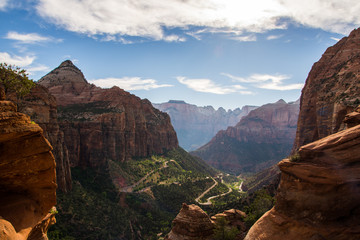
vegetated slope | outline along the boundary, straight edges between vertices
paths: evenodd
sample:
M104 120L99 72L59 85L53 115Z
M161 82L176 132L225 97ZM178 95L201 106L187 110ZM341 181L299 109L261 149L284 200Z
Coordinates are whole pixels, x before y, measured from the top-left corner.
M278 102L264 105L252 111L245 117L234 127L230 127L226 130L221 131L207 144L195 151L190 153L200 157L212 166L218 169L237 174L244 172L255 172L270 166L274 164L289 154L294 141L299 108L298 102L289 103L279 100Z
M186 103L183 101L170 100L168 103L154 104L152 105L160 110L169 114L173 125L178 137L179 143L185 150L194 150L205 144L215 136L218 131L223 130L230 126L234 126L239 122L241 118L245 116L252 110L258 108L254 106L246 106L227 111L220 107L217 111L211 106L201 107L191 104Z
M319 61L315 63L308 77L301 96L301 104L297 134L292 156L282 161L278 164L282 173L274 208L262 216L250 230L245 239L269 239L274 240L287 238L292 239L360 239L359 206L360 197L359 144L360 134L359 107L352 113L348 113L358 105L359 88L360 44L360 29L354 29L349 36L344 38L332 47L328 48Z
M58 192L58 206L57 224L49 230L50 239L148 239L162 232L168 232L172 220L184 201L190 203L212 183L210 176L216 172L200 159L193 157L179 147L175 132L170 122L169 116L152 107L151 103L128 93L119 88L103 89L87 83L81 71L69 61L66 61L39 81L40 87L22 103L22 109L30 113L34 120L42 123L47 134L54 143L64 147L54 149L59 152L54 156L67 156L72 176L67 176L66 184L71 184ZM57 164L64 164L63 158L59 158ZM61 136L57 142L55 136ZM56 102L52 101L55 96Z

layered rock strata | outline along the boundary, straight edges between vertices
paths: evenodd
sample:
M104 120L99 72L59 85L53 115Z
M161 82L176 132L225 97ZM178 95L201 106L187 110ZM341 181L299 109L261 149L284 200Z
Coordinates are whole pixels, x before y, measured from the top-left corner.
M287 103L281 99L278 102L264 105L252 111L245 117L234 127L230 127L225 130L218 132L214 138L207 144L195 151L190 153L203 158L207 163L216 168L237 174L244 172L256 172L271 166L290 153L295 136L299 109L299 102Z
M173 125L178 137L180 146L187 150L194 150L210 141L212 137L214 137L218 131L223 130L230 126L234 126L239 122L241 118L245 116L252 110L258 108L254 106L244 106L244 107L226 111L223 107L216 110L211 106L200 107L195 105L186 103L183 101L170 100L168 103L153 104L154 107L169 114Z
M210 240L213 233L214 225L207 214L198 206L193 204L191 205L183 204L182 208L179 213L173 221L173 227L171 231L168 235L166 239L169 240L198 240L196 239Z
M55 162L54 158L51 152L52 148L48 141L44 138L42 129L38 125L31 121L29 117L16 111L16 107L12 102L6 101L0 101L0 197L0 239L47 239L46 232L49 226L54 223L53 213L48 214L50 210L56 203L56 185Z
M342 39L336 44L326 50L319 61L314 64L309 74L302 92L301 99L301 111L299 115L296 138L293 150L293 154L303 145L317 140L344 129L345 125L343 123L345 115L353 111L355 107L360 104L360 99L359 95L360 89L360 28L353 30L349 36Z
M39 84L47 88L51 94L55 96L58 108L58 117L60 128L64 134L64 143L68 152L68 157L71 161L71 166L87 166L96 167L105 165L108 160L123 161L133 157L144 157L153 154L161 154L178 146L176 134L170 122L169 116L152 107L151 103L147 100L143 100L117 87L109 89L102 89L86 81L82 72L69 61L65 61L61 65L39 80Z
M67 192L71 190L71 182L70 161L63 131L60 128L57 118L58 117L57 110L57 105L55 97L49 93L48 89L38 84L32 88L30 93L18 102L19 111L30 116L32 121L36 122L44 131L44 135L50 142L53 148L52 152L56 160L56 168L58 189L64 192Z
M245 239L270 239L274 240L281 239L339 239L350 240L360 239L360 141L360 125L358 125L301 147L298 156L281 161L278 165L282 173L274 208L261 217L250 230Z

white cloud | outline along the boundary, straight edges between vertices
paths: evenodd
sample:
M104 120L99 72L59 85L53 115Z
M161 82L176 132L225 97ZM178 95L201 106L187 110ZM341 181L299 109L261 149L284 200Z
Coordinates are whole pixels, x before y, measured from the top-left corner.
M43 42L50 42L48 41L56 42L60 42L63 40L59 39L55 39L51 37L42 36L36 33L20 33L13 31L9 32L8 32L5 38L8 39L17 41L20 43L31 44Z
M238 37L238 40L246 39L243 34L258 33L276 29L285 29L290 22L337 33L348 34L350 30L360 25L360 1L350 0L256 0L249 1L229 0L168 0L164 1L154 0L139 0L135 1L121 0L105 0L101 1L85 0L80 1L68 0L39 0L36 7L37 11L41 16L66 29L72 31L92 35L104 34L126 36L134 36L148 38L155 40L176 41L185 41L184 35L192 35L200 40L201 29L209 29L213 32L223 33L226 28L230 38ZM176 34L168 34L167 30L176 28L180 31ZM198 32L191 32L192 27L198 28ZM254 37L247 37L253 41Z
M259 88L273 90L281 90L279 91L292 90L301 89L303 88L303 84L288 84L286 85L283 83L285 79L286 80L290 79L290 76L286 75L276 74L277 75L263 74L253 74L247 78L239 77L227 73L223 73L221 74L228 77L231 79L236 82L247 83L252 84L252 86Z
M50 68L48 66L42 65L38 65L34 66L28 67L26 69L29 74L29 75L33 75L37 72L46 72L50 71Z
M332 37L329 38L335 41L340 41L340 38Z
M265 39L269 40L273 40L278 39L284 36L282 35L270 35Z
M4 10L7 6L8 2L8 0L0 0L0 10Z
M100 87L105 88L110 88L114 86L117 86L123 89L128 91L133 90L147 90L165 87L172 87L172 85L166 84L158 84L156 80L152 79L142 79L139 77L125 77L121 78L112 78L98 79L88 81Z
M180 83L185 85L189 88L198 92L203 92L207 93L220 94L220 95L233 93L248 94L254 94L250 91L245 91L243 86L239 85L224 86L214 83L212 80L208 79L191 79L184 77L180 76L176 78Z
M24 56L10 55L9 53L5 52L0 52L0 62L4 62L8 64L13 65L20 67L24 67L28 66L32 64L36 57L32 56Z
M234 36L230 38L237 41L245 42L249 42L256 41L257 39L256 35L254 34L250 34L252 35L240 36Z

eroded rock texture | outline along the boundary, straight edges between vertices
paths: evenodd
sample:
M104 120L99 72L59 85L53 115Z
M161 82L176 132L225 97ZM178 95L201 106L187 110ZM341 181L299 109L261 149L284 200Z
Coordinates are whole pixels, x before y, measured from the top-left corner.
M67 147L65 143L64 133L60 128L57 118L57 105L55 97L51 95L47 89L38 84L32 88L30 93L18 102L19 111L30 116L32 121L36 122L44 131L44 135L50 142L53 148L52 154L53 152L56 162L56 168L58 189L64 192L71 190L71 181L70 162Z
M204 239L204 240L208 239L210 240L213 233L214 225L207 214L198 206L193 204L192 205L188 205L184 203L179 213L173 221L173 227L171 231L168 235L166 239L169 240L189 240Z
M94 167L103 166L110 159L116 161L125 161L132 157L144 157L153 154L161 154L165 151L178 146L176 134L170 122L169 116L152 107L151 103L147 100L143 100L117 87L109 89L102 89L86 81L81 71L70 61L66 61L37 82L47 88L51 94L55 96L58 108L58 117L60 129L64 134L64 140L71 166L89 166Z
M287 158L279 163L279 167L282 172L275 207L260 218L250 230L246 239L296 239L360 239L360 125L342 131L301 147L299 151L299 156L294 162Z
M219 169L238 174L242 172L252 172L261 170L274 164L289 154L295 137L299 108L298 102L288 103L280 99L278 102L264 105L252 111L246 116L234 127L230 127L225 130L219 131L213 139L206 145L191 153L202 158L209 164Z
M299 116L296 138L293 150L294 154L301 146L332 134L344 129L343 121L346 114L353 111L360 103L360 99L359 95L360 89L360 29L355 29L349 36L342 39L335 45L328 48L319 61L314 64L309 74L302 92L301 99L301 110Z
M44 138L42 129L38 125L31 121L29 117L16 111L16 106L12 102L6 101L0 101L0 209L0 239L47 239L46 234L47 229L55 220L52 214L48 214L50 210L56 203L56 185L55 162L54 158L51 152L52 148L48 141Z

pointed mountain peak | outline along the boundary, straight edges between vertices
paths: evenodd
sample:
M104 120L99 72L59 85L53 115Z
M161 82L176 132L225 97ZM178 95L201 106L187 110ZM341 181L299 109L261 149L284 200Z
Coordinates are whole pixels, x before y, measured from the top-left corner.
M286 104L286 102L282 99L281 99L277 101L276 104Z
M69 84L84 85L89 85L80 69L73 64L71 60L67 60L63 62L59 65L59 66L43 77L37 82L47 88L59 85Z
M64 67L73 67L77 68L73 63L71 60L66 60L62 62L59 66L59 68Z

